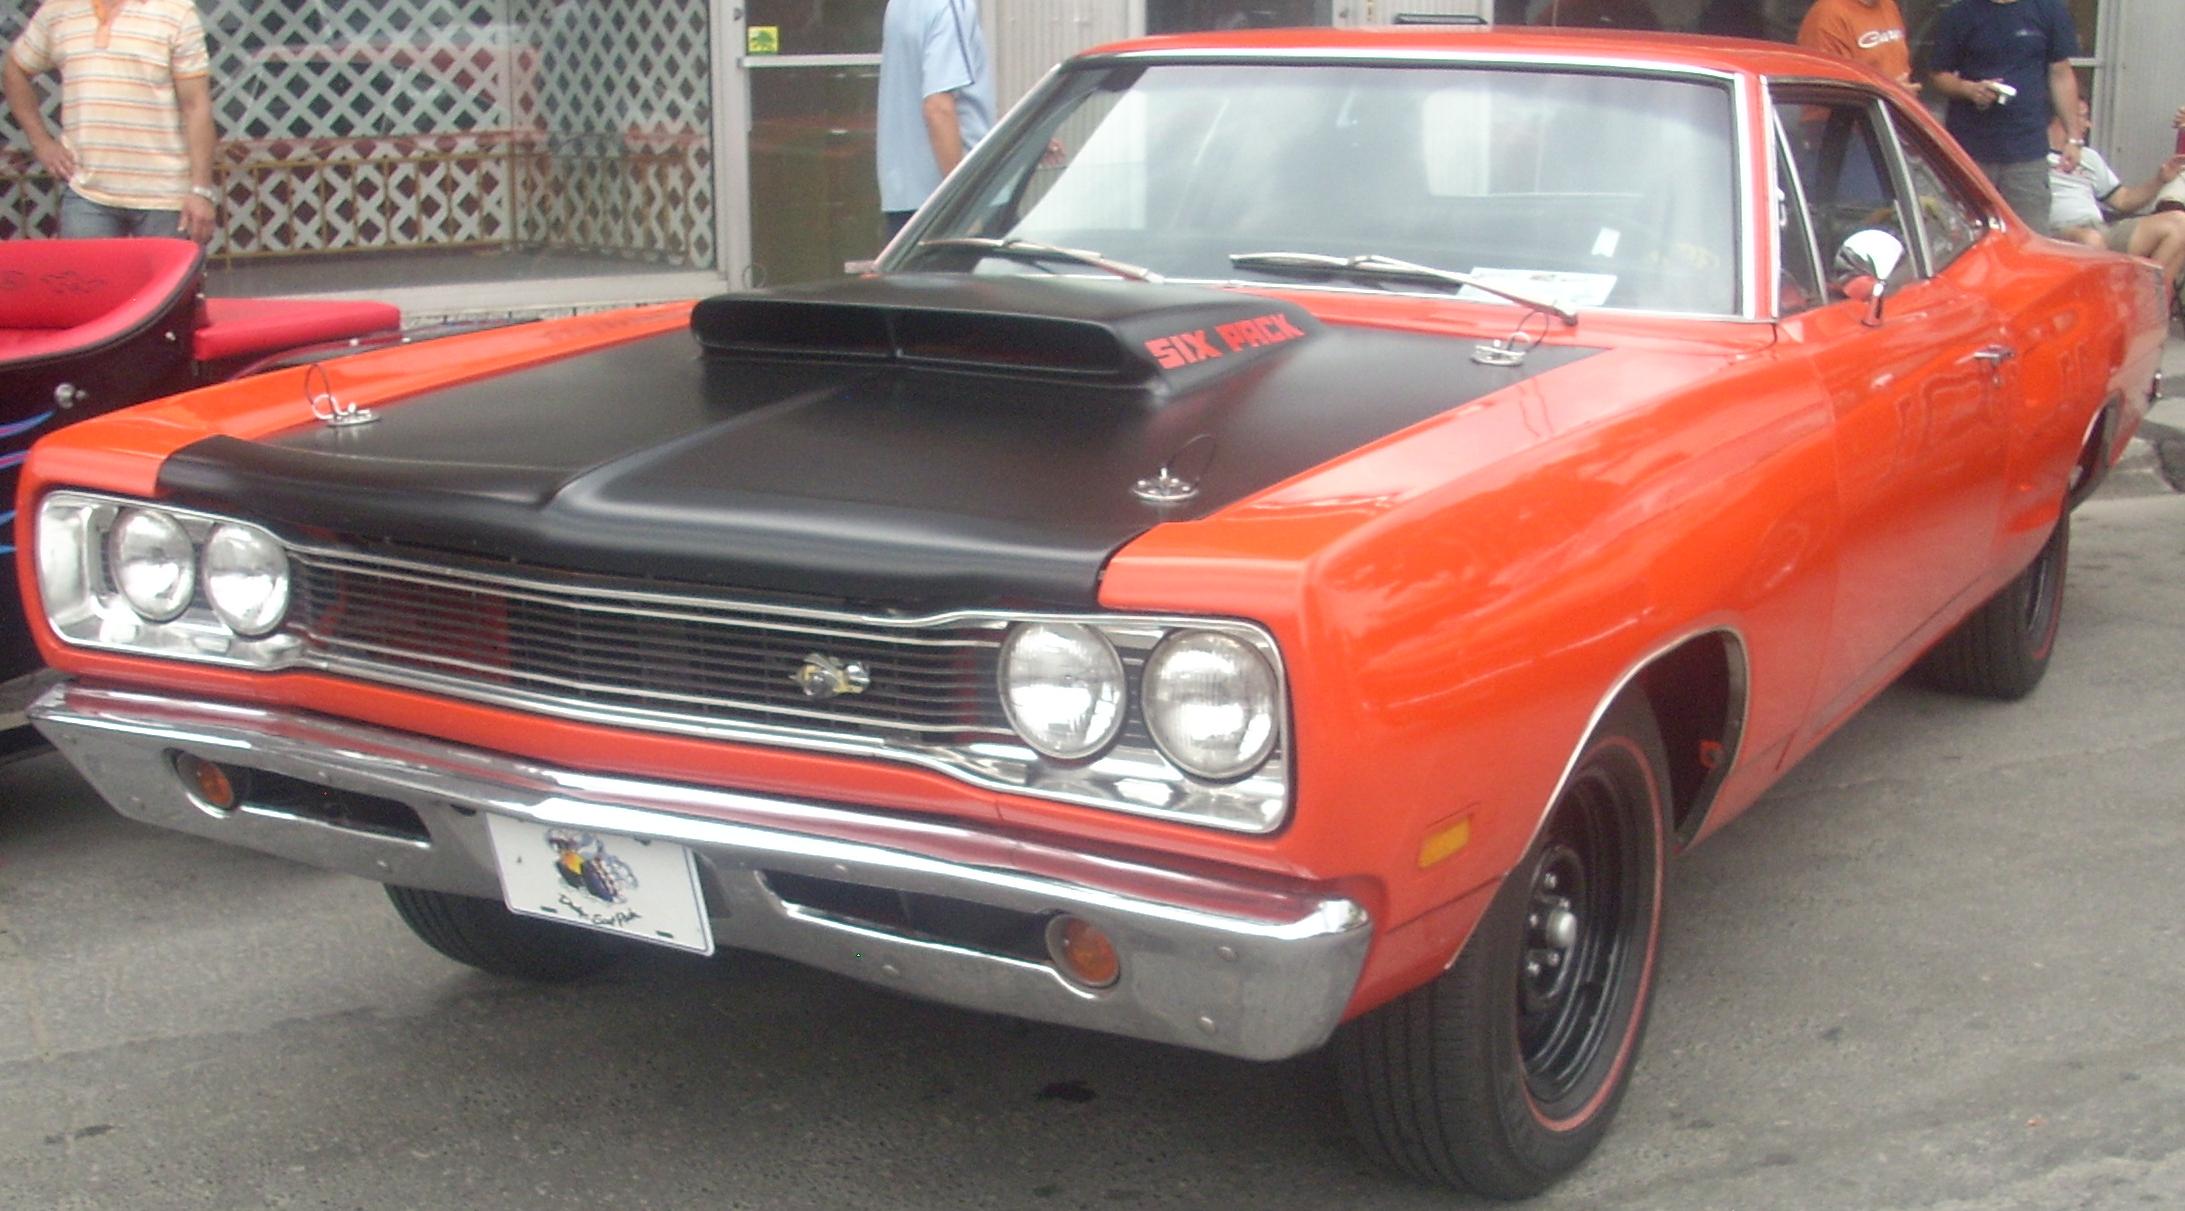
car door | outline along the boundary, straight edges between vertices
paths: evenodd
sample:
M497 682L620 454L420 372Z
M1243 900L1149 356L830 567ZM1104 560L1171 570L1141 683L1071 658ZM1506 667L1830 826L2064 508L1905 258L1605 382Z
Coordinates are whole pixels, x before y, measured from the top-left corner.
M1781 318L1783 335L1807 356L1832 406L1841 522L1837 605L1822 661L1816 722L1827 727L1887 678L1985 571L2000 521L2007 456L2008 394L2014 381L2001 318L1974 283L1992 228L1968 191L1952 188L1930 149L1902 142L1888 103L1869 91L1845 87L1773 88L1770 95L1796 180L1788 192L1804 207L1822 292L1807 310ZM1906 251L1879 304L1844 296L1837 252L1854 233L1877 228L1898 238Z

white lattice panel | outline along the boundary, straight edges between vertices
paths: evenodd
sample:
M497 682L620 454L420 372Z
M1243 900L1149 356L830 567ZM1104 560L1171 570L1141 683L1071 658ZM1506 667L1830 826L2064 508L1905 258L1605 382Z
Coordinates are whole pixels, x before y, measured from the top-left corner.
M542 221L550 246L636 255L680 265L711 268L715 257L710 30L706 0L655 0L651 3L553 0L515 0L517 10L539 34L538 117L548 155L540 170L553 181L553 193L537 199L526 219Z
M211 52L216 120L222 136L223 229L213 251L245 256L508 243L587 251L693 267L711 267L714 251L708 3L695 0L198 0ZM28 172L0 203L0 237L51 232L59 190L50 179ZM28 14L13 7L0 15L0 37L12 41Z

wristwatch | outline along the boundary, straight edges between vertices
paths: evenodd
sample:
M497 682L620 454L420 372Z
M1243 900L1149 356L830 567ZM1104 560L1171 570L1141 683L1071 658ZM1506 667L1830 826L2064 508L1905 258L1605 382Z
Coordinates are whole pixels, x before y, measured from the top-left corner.
M217 202L219 197L218 192L210 185L192 185L189 190L192 195L210 202Z

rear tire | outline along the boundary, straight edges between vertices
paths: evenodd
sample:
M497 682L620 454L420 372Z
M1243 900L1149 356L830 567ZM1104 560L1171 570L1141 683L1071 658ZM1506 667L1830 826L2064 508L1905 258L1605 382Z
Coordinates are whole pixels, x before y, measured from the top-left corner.
M1501 887L1458 959L1440 978L1348 1023L1334 1040L1338 1080L1354 1131L1369 1154L1420 1179L1507 1200L1536 1195L1583 1162L1609 1128L1643 1036L1659 939L1666 821L1666 764L1656 722L1642 699L1620 700L1590 737L1540 835Z
M1940 689L2003 700L2023 699L2043 678L2060 626L2069 550L2070 513L2062 512L2047 542L2025 570L1956 627L1922 658L1916 669L1919 680Z
M400 917L419 939L452 960L493 974L540 982L564 982L601 969L617 957L617 948L610 939L578 927L517 915L499 901L441 892L388 885L384 889Z

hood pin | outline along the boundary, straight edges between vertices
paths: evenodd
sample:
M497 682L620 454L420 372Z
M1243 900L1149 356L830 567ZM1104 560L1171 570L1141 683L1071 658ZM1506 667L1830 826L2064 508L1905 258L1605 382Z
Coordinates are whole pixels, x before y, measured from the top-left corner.
M313 417L331 427L340 428L368 424L378 419L376 413L353 402L342 401L334 394L329 378L322 365L314 363L306 369L304 381L305 392Z
M1213 456L1213 440L1211 435L1201 433L1183 444L1160 467L1154 475L1136 481L1132 489L1133 495L1147 504L1174 504L1191 499L1200 492L1199 478L1203 475ZM1187 473L1178 468L1188 454L1203 442L1206 454L1196 471Z

